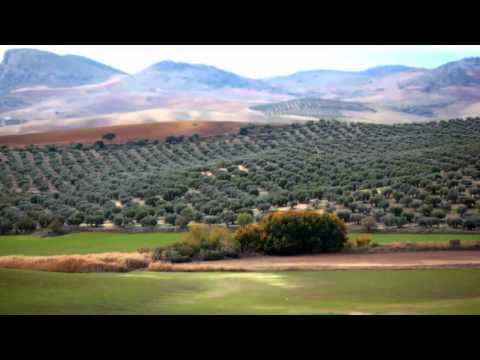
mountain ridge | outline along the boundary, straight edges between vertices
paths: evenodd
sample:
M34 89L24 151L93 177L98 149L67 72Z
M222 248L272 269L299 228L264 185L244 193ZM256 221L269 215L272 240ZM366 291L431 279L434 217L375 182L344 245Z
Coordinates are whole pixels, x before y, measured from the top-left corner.
M115 75L126 74L121 71L87 58L75 55L66 55L62 56L51 52L33 49L24 48L22 49L10 49L5 52L3 60L0 64L0 93L27 86L32 86L43 85L55 87L56 86L76 86L96 83L104 81Z
M183 62L177 62L170 60L165 60L154 64L139 72L130 76L124 80L124 84L129 88L144 89L159 87L171 90L203 90L225 88L239 88L268 89L268 85L261 80L253 79L241 76L234 73L210 65L200 64L194 64Z
M480 58L468 58L448 63L431 70L401 65L382 65L358 71L324 70L306 70L283 76L259 79L246 77L209 65L166 60L155 63L137 73L129 74L87 58L75 55L60 55L33 49L14 49L6 52L0 67L0 120L8 118L0 124L2 134L29 131L43 131L63 127L93 127L148 122L177 121L240 121L252 123L302 121L302 116L315 117L329 116L349 121L387 123L418 122L466 116L477 116L480 110Z

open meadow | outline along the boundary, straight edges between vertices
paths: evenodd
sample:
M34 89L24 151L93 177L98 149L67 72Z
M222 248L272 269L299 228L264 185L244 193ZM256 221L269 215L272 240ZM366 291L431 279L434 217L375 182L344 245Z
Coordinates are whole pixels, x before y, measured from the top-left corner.
M113 233L90 233L77 233L54 237L40 237L29 235L0 236L0 256L14 255L37 256L69 255L93 254L115 252L124 252L122 253L134 252L142 248L152 248L171 244L181 238L181 234L177 233L159 233L137 234Z
M153 248L171 244L182 239L182 233L153 233L135 234L117 233L85 232L53 237L41 237L29 235L16 235L0 236L0 256L18 255L33 256L71 255L94 254L114 252L120 252L125 253L134 252L142 248ZM451 240L456 239L466 242L473 241L480 241L480 234L368 234L374 243L383 244L400 242L438 242L447 243ZM353 238L366 234L350 233L348 237Z
M0 314L480 314L480 269L418 270L360 270L229 273L164 273L136 272L124 274L68 274L0 269Z

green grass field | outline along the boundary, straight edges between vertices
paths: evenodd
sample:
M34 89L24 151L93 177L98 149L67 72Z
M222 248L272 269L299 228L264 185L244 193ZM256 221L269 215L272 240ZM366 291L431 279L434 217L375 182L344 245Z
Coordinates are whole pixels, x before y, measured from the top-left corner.
M42 238L29 235L21 236L0 236L0 256L11 255L41 256L56 255L66 255L111 252L134 252L140 248L153 248L158 246L170 244L181 239L182 234L178 233L159 233L137 234L113 233L80 233L67 235L58 237ZM480 241L480 234L370 234L373 241L380 244L394 242L411 242L430 241L447 242L452 239L459 239L463 241ZM360 235L351 233L349 237L353 238Z
M99 233L79 233L56 237L48 237L42 238L29 235L23 236L0 236L0 256L11 255L41 256L56 255L76 255L94 253L117 252L134 252L141 248L149 247L150 248L170 244L181 239L181 234L177 233L159 233L137 234L111 233Z
M404 270L302 271L259 273L152 273L146 272L122 274L103 273L83 274L68 274L0 269L0 314L352 314L357 313L380 314L480 314L480 269Z

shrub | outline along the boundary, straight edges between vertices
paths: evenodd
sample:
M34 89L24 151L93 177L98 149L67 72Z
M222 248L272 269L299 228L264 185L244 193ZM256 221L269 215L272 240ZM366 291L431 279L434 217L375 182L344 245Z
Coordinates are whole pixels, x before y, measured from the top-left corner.
M173 248L169 249L167 249L162 252L162 260L168 261L174 263L180 263L191 262L192 258L191 257L187 255L183 255L177 250Z
M48 227L50 236L51 235L61 235L65 233L63 228L64 226L64 219L59 217L55 217L49 225Z
M432 216L438 218L438 219L442 219L445 218L446 214L447 213L443 210L439 209L434 209L431 213Z
M189 219L181 215L177 215L175 220L175 224L181 228L182 229L186 229L190 221Z
M67 218L67 224L70 225L77 226L81 224L85 219L82 213L78 212L76 212L71 215L71 216Z
M118 227L123 227L125 223L124 217L121 215L119 214L114 216L113 221L114 225Z
M46 228L51 224L54 219L53 215L51 213L45 212L41 214L38 219L38 222L41 228Z
M6 234L13 230L13 223L9 220L4 218L0 218L0 233L1 235Z
M446 221L449 227L456 228L462 227L463 223L463 220L458 216L450 216L448 217L447 217Z
M363 215L358 213L355 213L351 215L350 220L355 223L355 224L360 225L364 217Z
M248 213L243 213L239 214L236 221L238 225L243 226L245 226L253 223L254 219L252 215Z
M440 221L436 218L428 217L420 217L418 220L418 224L421 226L427 227L431 227L438 224L439 222Z
M200 250L200 248L209 249L216 249L222 246L227 247L232 247L234 243L233 242L233 233L224 226L216 225L212 225L197 224L190 226L189 232L185 234L183 238L183 242L196 249Z
M464 222L463 226L468 230L472 230L476 228L476 227L480 227L480 216L475 215L471 215L464 220Z
M235 252L230 250L224 249L220 249L216 250L216 249L211 250L207 249L201 249L199 252L198 257L197 255L198 260L204 261L208 261L221 260L227 258L238 258L238 254Z
M376 228L377 224L375 219L373 216L369 216L362 219L361 224L365 229L367 231L371 231Z
M235 234L235 239L241 252L256 252L262 250L261 237L261 231L259 225L252 224L243 227L237 230Z
M358 247L366 247L370 245L371 245L372 241L371 236L365 235L360 235L353 239L353 241L357 248Z
M37 226L35 222L30 218L30 217L26 216L22 218L16 223L17 232L26 233L35 231Z
M152 256L153 260L162 260L172 262L187 262L195 260L217 260L232 257L236 257L238 249L235 245L232 232L223 226L215 225L196 224L190 226L189 232L184 235L182 241L163 248L155 249Z
M352 214L351 211L347 210L342 210L344 211L339 211L337 214L338 217L345 222L349 222Z
M147 216L143 218L142 218L140 222L143 227L153 227L157 225L157 220L155 217L151 216Z
M400 206L392 206L390 209L391 213L392 213L396 216L398 216L402 215L403 211L403 208Z
M263 246L263 250L268 254L277 254L288 255L310 253L335 252L342 249L346 241L346 224L336 216L332 214L320 214L309 211L285 211L270 214L263 218L259 225L261 232L261 239Z
M165 223L172 225L175 225L176 221L176 216L178 215L174 214L167 214L164 219Z

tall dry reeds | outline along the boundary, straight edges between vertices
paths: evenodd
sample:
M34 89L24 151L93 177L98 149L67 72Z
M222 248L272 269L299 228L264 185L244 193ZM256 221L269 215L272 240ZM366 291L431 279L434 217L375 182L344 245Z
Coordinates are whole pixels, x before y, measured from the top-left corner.
M100 272L125 272L147 268L151 260L148 255L140 254L106 253L108 254L77 255L63 256L33 257L27 256L10 256L0 257L0 267L5 268L34 270L71 273Z

